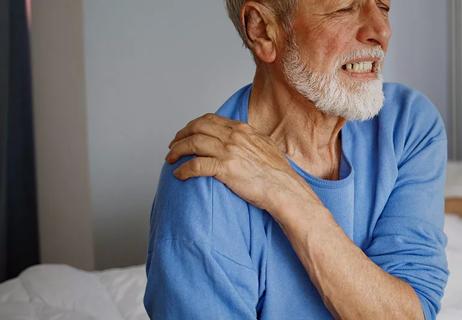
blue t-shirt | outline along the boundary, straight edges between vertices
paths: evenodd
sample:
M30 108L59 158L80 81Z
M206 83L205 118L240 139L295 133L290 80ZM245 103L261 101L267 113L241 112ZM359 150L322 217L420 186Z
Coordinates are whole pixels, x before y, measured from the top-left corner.
M188 156L171 165L164 163L151 213L151 227L146 267L147 281L144 303L149 316L156 320L176 319L180 320L255 319L275 320L288 319L333 319L282 230L268 213L247 203L214 177L196 177L182 182L173 175L172 171L193 156ZM311 186L349 238L366 253L368 257L385 271L409 283L416 291L427 319L435 319L448 277L445 249L447 238L443 232L444 216L444 191L447 156L447 137L441 116L429 100L420 93L402 85L386 83L384 87L385 100L383 108L377 116L367 121L348 121L341 131L342 160L339 180L324 180L311 175L288 158L292 167ZM215 114L246 123L251 84L237 91Z

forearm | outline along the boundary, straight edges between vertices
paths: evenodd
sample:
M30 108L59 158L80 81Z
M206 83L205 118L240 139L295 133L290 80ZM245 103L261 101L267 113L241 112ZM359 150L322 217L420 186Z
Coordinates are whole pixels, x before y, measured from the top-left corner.
M411 286L405 282L385 272L371 260L348 238L327 209L321 205L308 206L306 201L302 202L286 201L281 212L277 213L277 217L288 217L278 221L314 284L317 288L326 306L335 318L340 319L425 319L417 296Z

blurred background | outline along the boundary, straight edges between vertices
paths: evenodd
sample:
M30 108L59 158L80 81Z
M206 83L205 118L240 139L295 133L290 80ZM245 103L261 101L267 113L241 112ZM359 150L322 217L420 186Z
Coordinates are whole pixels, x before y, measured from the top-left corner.
M62 263L86 270L97 270L143 264L146 256L150 210L169 141L188 121L207 112L214 112L235 90L252 81L254 66L250 54L246 51L226 14L223 1L209 0L128 1L124 0L31 0L30 33L26 29L27 3L2 0L0 11L0 63L1 143L0 282L15 276L28 266L37 263ZM436 105L445 121L449 140L449 159L462 161L461 50L461 17L456 16L457 0L393 0L391 18L394 33L384 72L385 80L404 83L424 92Z

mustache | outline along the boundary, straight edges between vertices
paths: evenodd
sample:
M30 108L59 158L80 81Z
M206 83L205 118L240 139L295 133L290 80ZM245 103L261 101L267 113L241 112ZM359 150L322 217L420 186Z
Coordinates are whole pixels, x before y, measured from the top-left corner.
M339 66L341 66L353 60L367 58L378 59L381 63L385 57L385 53L384 52L380 46L377 46L377 47L361 49L353 51L341 57L338 62Z

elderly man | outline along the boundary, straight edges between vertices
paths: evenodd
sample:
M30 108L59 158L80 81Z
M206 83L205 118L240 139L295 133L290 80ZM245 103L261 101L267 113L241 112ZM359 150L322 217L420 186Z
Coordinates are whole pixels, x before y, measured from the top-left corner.
M380 71L391 34L389 23L390 0L226 0L229 15L256 62L256 71L253 83L239 90L214 114L208 114L192 121L178 133L172 142L161 175L151 214L151 230L147 264L147 285L144 301L147 312L154 319L401 319L436 319L448 274L445 252L446 238L443 232L443 199L447 153L446 133L440 115L430 101L418 92L398 84L382 84Z

